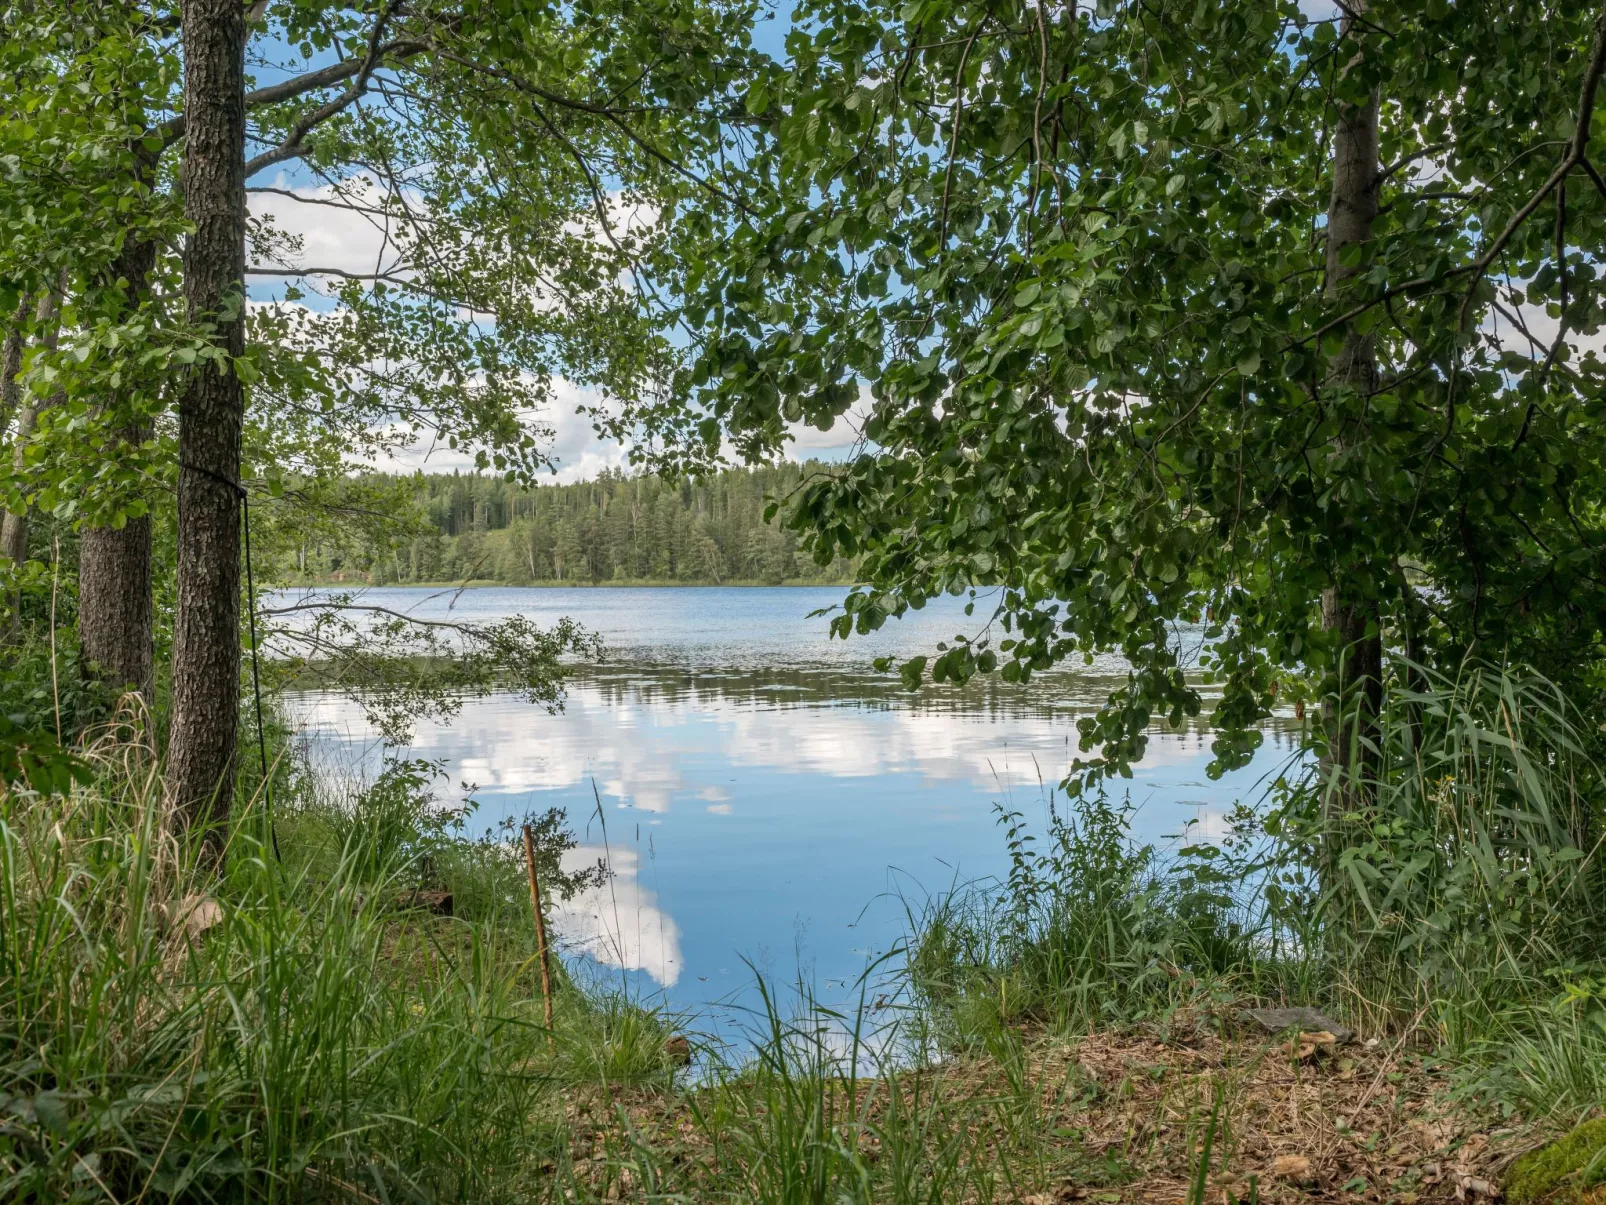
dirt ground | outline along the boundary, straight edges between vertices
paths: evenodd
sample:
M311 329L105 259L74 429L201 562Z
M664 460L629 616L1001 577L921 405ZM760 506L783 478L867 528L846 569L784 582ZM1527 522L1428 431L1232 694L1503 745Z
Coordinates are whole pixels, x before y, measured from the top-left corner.
M1170 1042L1106 1035L1091 1036L1063 1053L1102 1091L1082 1115L1087 1148L1117 1151L1133 1178L1118 1188L1120 1201L1177 1205L1189 1195L1211 1114L1217 1116L1207 1200L1322 1201L1415 1203L1425 1201L1495 1197L1505 1165L1536 1142L1521 1130L1454 1105L1446 1099L1447 1073L1430 1059L1397 1043L1359 1041L1345 1046L1313 1039L1221 1038L1209 1034ZM1087 1185L1068 1184L1022 1199L1031 1205L1109 1196Z
M927 1111L921 1142L964 1145L964 1191L951 1199L1037 1205L1187 1205L1207 1137L1211 1146L1205 1203L1281 1202L1404 1205L1453 1200L1483 1205L1498 1198L1501 1176L1511 1161L1549 1136L1449 1099L1450 1074L1416 1043L1392 1039L1337 1043L1327 1033L1285 1039L1239 1032L1224 1038L1208 1026L1172 1026L1167 1033L1099 1033L1071 1041L1026 1036L1014 1058L962 1057L931 1068L862 1083L851 1109L843 1091L837 1101L838 1133L872 1169L895 1142L909 1143L890 1132L890 1120L918 1104ZM715 1140L706 1121L710 1101L624 1091L572 1103L568 1111L576 1170L608 1199L634 1199L645 1190L641 1171L620 1170L618 1133L628 1117L635 1151L655 1151L655 1188L707 1199L742 1199L744 1183L752 1184L764 1103L754 1105L749 1159L725 1133ZM904 1108L888 1108L896 1091Z

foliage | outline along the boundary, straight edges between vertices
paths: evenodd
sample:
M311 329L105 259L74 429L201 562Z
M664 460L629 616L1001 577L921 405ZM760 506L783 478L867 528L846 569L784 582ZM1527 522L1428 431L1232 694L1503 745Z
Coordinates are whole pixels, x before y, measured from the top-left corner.
M565 870L561 857L576 846L563 809L551 808L541 814L505 819L498 829L477 840L465 836L477 803L472 797L456 807L445 805L436 790L446 776L441 762L390 756L379 773L350 803L350 823L357 875L367 880L414 877L414 886L424 889L444 888L453 894L455 916L489 917L528 898L521 827L530 824L540 882L546 895L563 901L606 880L602 865Z
M1217 769L1245 764L1278 694L1334 669L1334 636L1322 625L1322 592L1342 587L1393 644L1448 670L1470 649L1514 655L1579 691L1591 690L1599 644L1603 501L1599 262L1606 204L1582 154L1600 107L1606 33L1593 5L1405 0L1373 15L1312 19L1298 3L1105 2L1053 11L1027 3L806 1L795 10L788 61L753 81L745 105L761 122L741 167L742 213L711 202L677 218L675 260L660 265L699 340L687 378L698 405L640 404L615 423L663 441L642 453L676 465L718 458L726 438L743 457L773 455L798 421L826 428L864 400L863 453L799 494L786 519L820 558L856 557L867 587L851 594L837 632L866 631L940 593L1002 585L993 628L910 671L955 680L999 668L1011 681L1066 659L1117 650L1133 668L1100 715L1079 720L1091 778L1142 756L1150 719L1197 714L1202 686L1182 673L1176 619L1209 624L1209 669L1219 683ZM1324 225L1333 197L1333 127L1381 95L1380 213L1328 277ZM1347 348L1376 370L1362 386L1335 366Z
M26 717L0 715L0 785L19 786L43 796L68 794L73 783L87 781L91 775L82 761L47 732L26 729L18 722Z
M412 724L422 718L445 719L456 714L465 699L507 689L554 712L561 707L564 657L595 658L602 652L601 639L566 617L544 629L517 615L491 623L425 619L341 594L327 596L309 595L257 610L267 628L259 637L271 654L270 671L280 682L309 681L345 693L362 704L370 720L390 744L405 744Z
M659 232L654 216L695 190L726 137L718 120L749 57L747 5L668 0L652 10L592 5L577 10L471 1L443 6L275 0L252 9L248 45L249 185L258 198L383 230L383 251L370 273L307 260L308 251L259 210L250 229L247 275L254 282L246 351L232 367L247 385L246 474L273 498L295 474L302 506L314 505L344 471L423 436L472 453L480 466L528 479L547 464L547 429L538 419L558 382L637 396L662 386L675 352L645 321L633 266ZM147 511L175 479L174 383L220 356L209 326L182 313L182 225L177 188L185 145L177 7L88 3L0 6L8 96L0 118L0 155L9 187L0 220L0 323L23 336L25 388L51 404L0 473L0 496L14 513L31 504L73 521L116 527ZM58 320L36 319L32 302L49 289L63 294ZM154 264L132 272L133 249L148 248Z
M280 580L349 580L358 574L373 584L483 580L514 582L690 582L848 580L849 565L841 560L823 568L798 552L796 536L763 522L766 499L795 492L820 466L812 463L720 472L705 479L671 480L604 470L593 482L520 488L493 477L473 475L428 475L397 483L406 493L393 502L392 523L370 531L333 530L308 539L304 529L288 529L278 538ZM351 482L355 493L367 492L369 478Z
M59 734L69 743L87 728L105 719L115 708L116 701L106 686L83 673L74 626L76 615L76 538L60 524L48 522L36 525L50 562L35 560L0 571L0 588L14 607L13 618L0 642L0 713L18 727L37 733Z

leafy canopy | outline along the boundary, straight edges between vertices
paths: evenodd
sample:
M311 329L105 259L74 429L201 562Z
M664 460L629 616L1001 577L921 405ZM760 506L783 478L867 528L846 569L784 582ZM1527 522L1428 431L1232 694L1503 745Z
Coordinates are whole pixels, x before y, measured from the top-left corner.
M1292 0L1101 0L1098 7L970 0L805 0L788 41L791 63L760 75L744 99L757 124L737 182L745 213L710 199L676 218L674 259L657 264L696 339L684 380L695 405L639 404L615 424L643 438L644 456L679 465L777 453L791 424L862 421L861 453L789 498L787 517L822 558L859 554L866 585L849 595L836 632L865 631L939 593L996 586L992 624L903 669L910 683L994 671L1018 679L1065 659L1115 649L1131 662L1130 680L1081 731L1113 769L1141 756L1150 721L1198 713L1201 689L1182 672L1198 639L1177 622L1206 624L1203 661L1219 683L1217 768L1245 762L1280 691L1309 691L1334 664L1334 637L1321 627L1321 592L1334 587L1375 614L1389 641L1436 661L1510 649L1575 684L1593 672L1602 628L1602 368L1598 345L1605 184L1588 159L1606 20L1576 3L1396 0L1348 20L1313 20ZM1332 288L1324 270L1335 123L1377 93L1381 106L1381 208L1371 240L1346 248ZM1372 384L1342 383L1333 362L1355 339L1377 358Z

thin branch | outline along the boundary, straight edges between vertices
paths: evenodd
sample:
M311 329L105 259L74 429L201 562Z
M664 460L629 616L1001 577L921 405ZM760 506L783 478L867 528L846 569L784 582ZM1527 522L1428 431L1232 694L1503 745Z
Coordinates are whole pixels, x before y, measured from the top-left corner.
M273 616L307 612L352 611L386 615L420 627L448 629L467 635L478 635L481 631L473 625L448 621L424 619L378 605L313 601L277 608L259 608L258 614L262 616Z
M268 194L280 196L305 204L326 206L360 214L381 217L393 217L400 216L392 211L376 207L360 205L354 202L305 195L290 189L266 186L251 186L246 189L247 194ZM443 219L424 217L409 212L406 216L409 222L422 223L437 223Z
M401 4L401 0L390 0L377 18L370 34L367 51L355 74L355 78L344 92L307 113L294 125L285 140L277 147L249 160L245 167L246 179L265 168L305 154L304 139L314 128L345 110L367 92L370 77L383 58L384 46L381 41L386 27Z
M244 99L247 110L283 102L345 81L362 71L364 60L350 59L248 92ZM412 57L428 49L428 44L411 39L398 39L381 47L381 56L388 60L399 60ZM186 116L181 113L156 126L153 132L161 138L164 150L182 137L185 132Z
M738 198L697 174L646 140L622 119L622 115L665 111L661 109L645 107L618 108L596 105L555 94L510 72L473 61L437 47L434 51L438 57L454 62L470 70L484 74L508 84L517 90L557 106L601 117L615 127L650 156L705 190L727 202L749 217L757 217L756 213Z
M417 283L398 275L395 270L367 273L355 273L343 269L324 267L298 268L279 268L250 266L245 269L245 275L252 276L287 277L306 276L331 276L354 281L390 281L411 286Z
M1590 136L1595 100L1602 74L1606 69L1606 8L1596 18L1594 44L1581 86L1576 129L1566 155L1547 180L1518 211L1484 254L1472 266L1474 276L1459 312L1459 326L1465 330L1477 292L1489 266L1548 195L1584 160Z
M1473 270L1473 265L1465 265L1446 272L1440 277L1418 277L1389 288L1372 300L1363 302L1324 324L1308 335L1290 342L1286 347L1293 348L1307 344L1340 327L1372 308L1406 292L1440 283L1448 278Z
M1378 177L1379 184L1388 179L1403 168L1420 159L1437 153L1446 149L1449 144L1441 142L1433 144L1401 157L1392 164L1382 170Z
M1594 166L1591 160L1586 156L1581 159L1580 164L1603 197L1606 197L1606 181Z

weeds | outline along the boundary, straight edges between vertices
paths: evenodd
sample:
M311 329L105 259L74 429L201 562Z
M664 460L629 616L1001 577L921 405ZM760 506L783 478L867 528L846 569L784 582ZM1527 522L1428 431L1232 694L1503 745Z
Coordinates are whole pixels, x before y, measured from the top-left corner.
M1211 848L1186 849L1174 864L1164 865L1156 849L1129 841L1129 811L1096 796L1078 801L1074 812L1051 805L1043 850L1017 812L999 810L1012 865L1006 881L996 886L982 885L939 896L914 918L917 937L911 956L912 980L948 1023L951 1040L984 1042L995 1027L1027 1020L1046 1022L1061 1030L1080 1030L1161 1014L1193 1000L1207 986L1255 970L1253 920L1230 891L1243 866Z
M529 907L511 857L491 843L463 840L429 806L418 764L395 766L366 794L340 802L294 793L278 819L284 862L275 861L249 808L232 834L222 878L193 864L189 842L171 829L154 763L120 742L102 748L94 784L56 802L17 791L0 800L0 1200L489 1200L539 1196L534 1118L555 1084L597 1077L666 1082L661 1023L618 1000L601 1004L561 983L563 1044L549 1056L533 980ZM463 900L463 914L445 917L398 907L428 874ZM552 840L542 852L555 869L563 841Z

